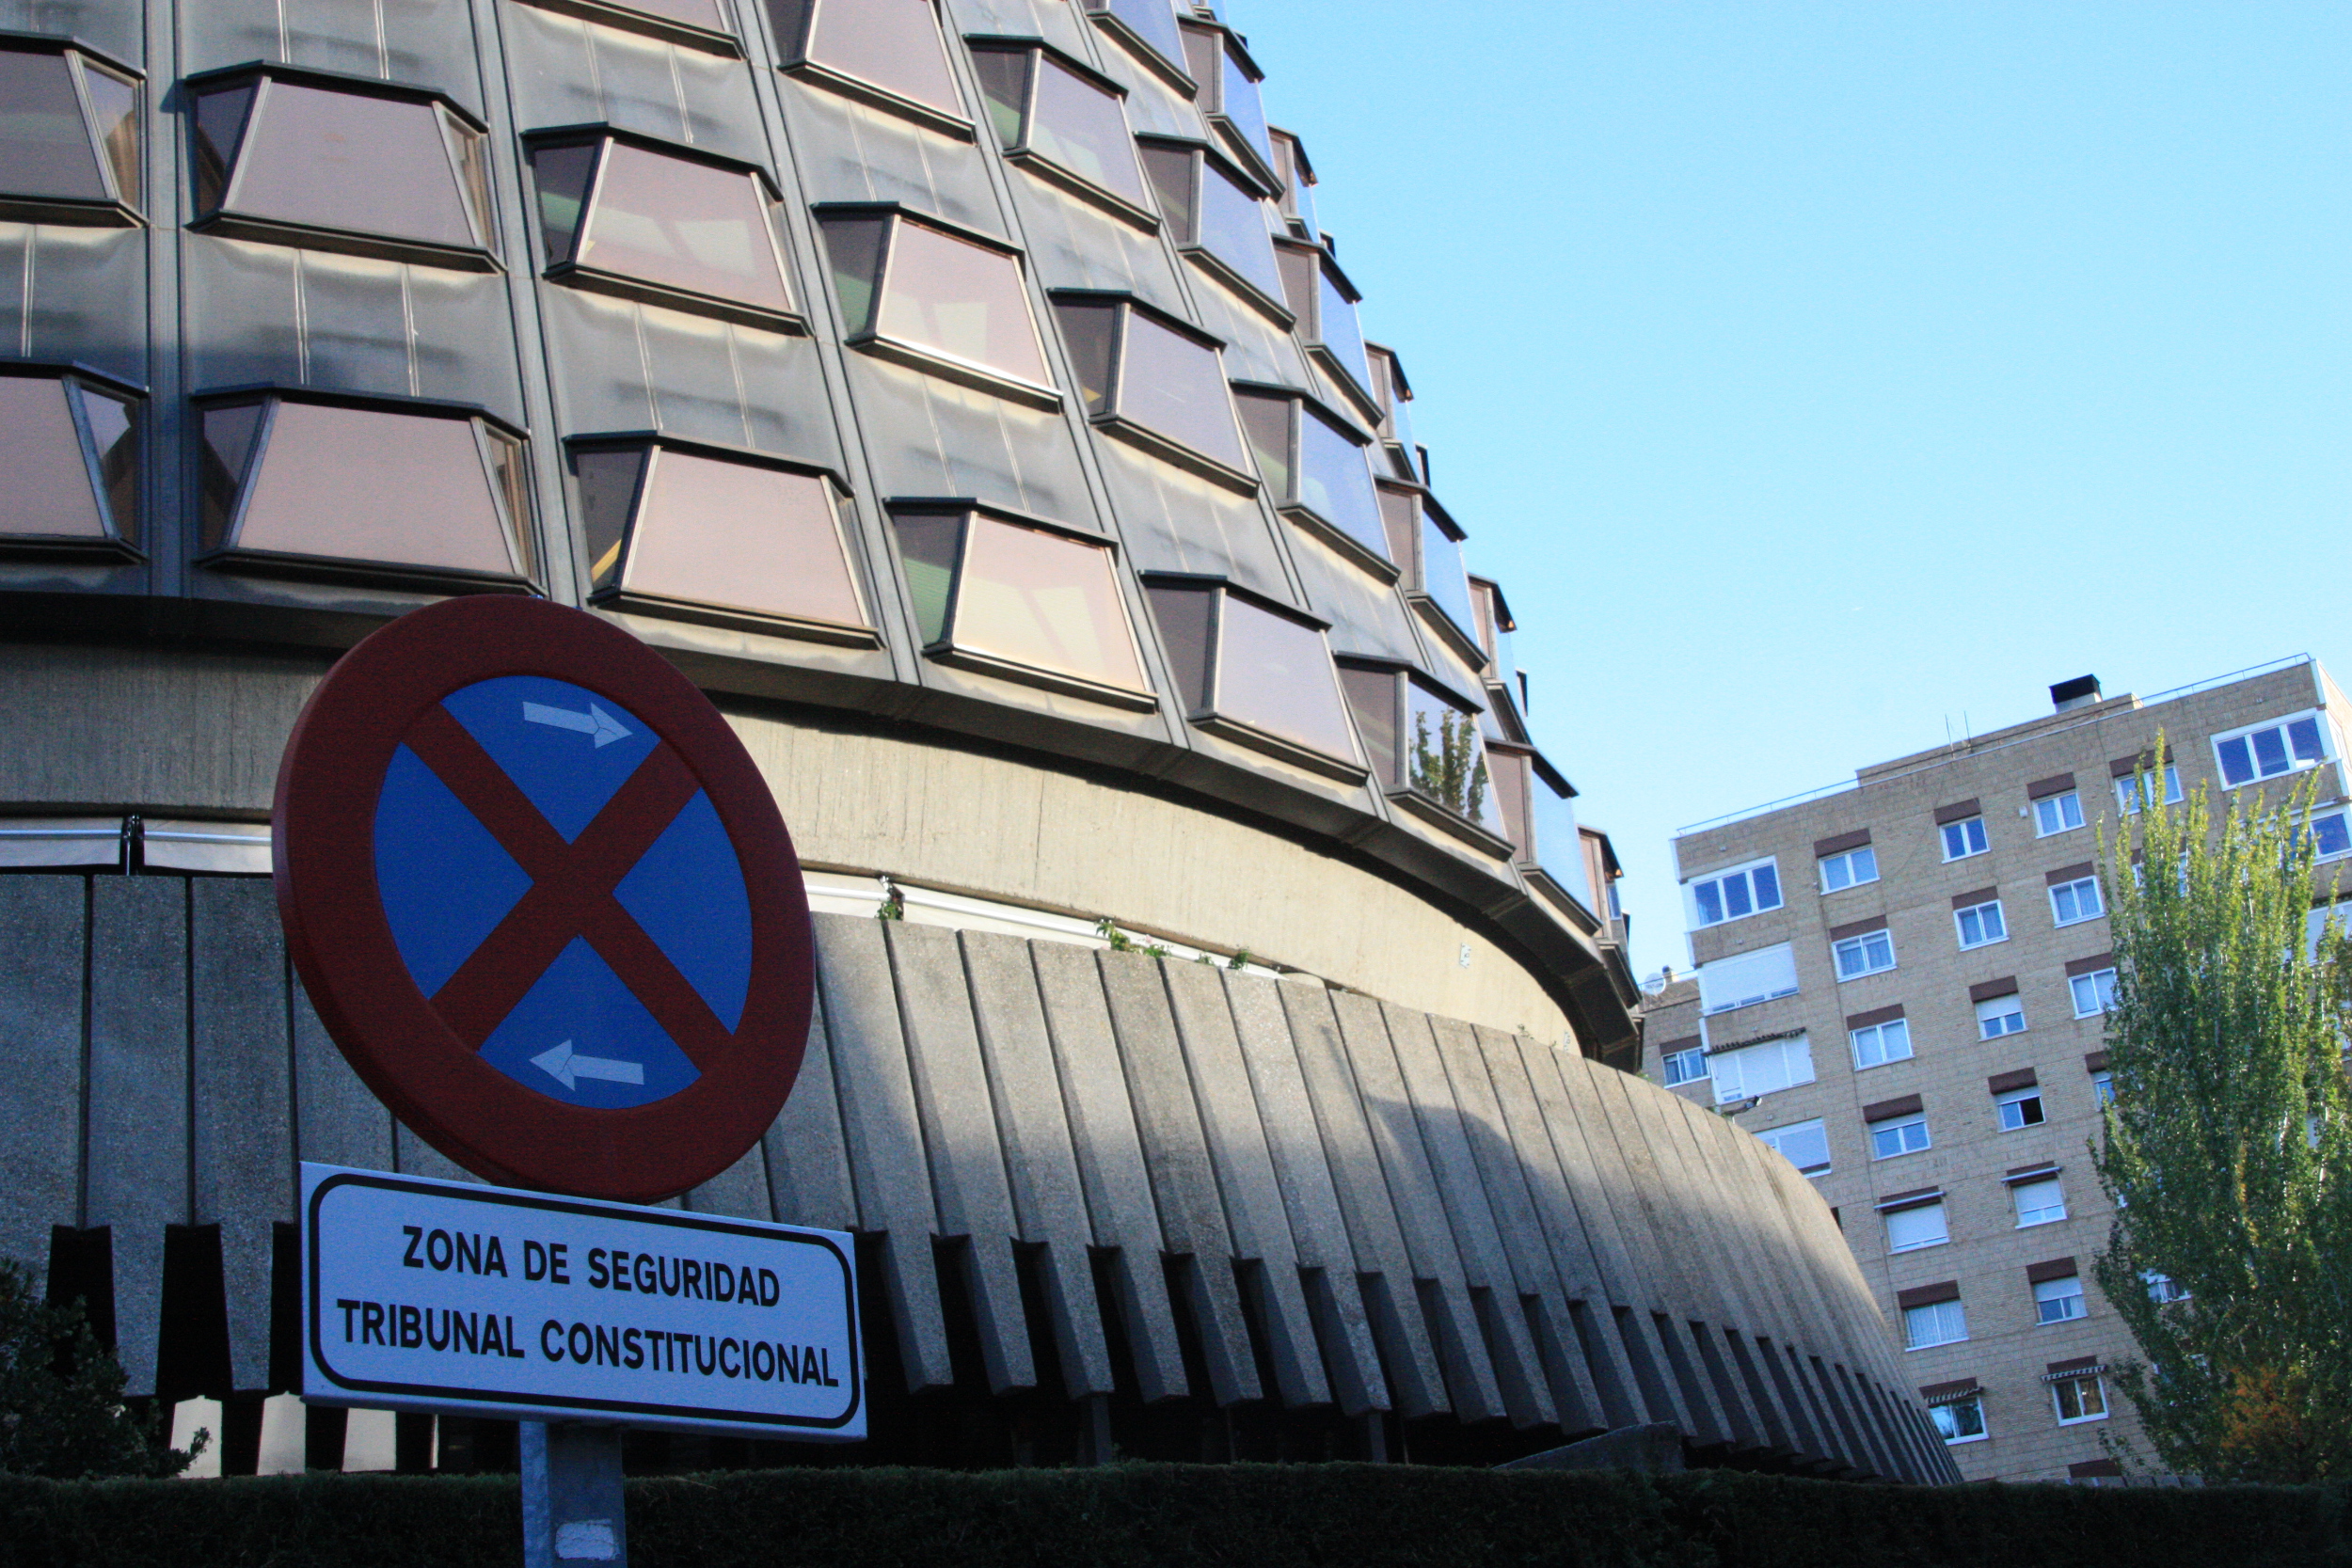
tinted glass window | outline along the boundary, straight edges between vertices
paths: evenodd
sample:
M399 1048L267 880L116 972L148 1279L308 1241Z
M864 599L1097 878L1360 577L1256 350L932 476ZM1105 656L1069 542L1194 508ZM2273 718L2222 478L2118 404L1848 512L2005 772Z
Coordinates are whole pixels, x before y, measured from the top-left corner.
M1352 759L1355 755L1331 663L1322 635L1311 627L1227 594L1222 603L1217 709L1221 713L1335 757Z
M1120 372L1119 414L1238 468L1244 462L1216 352L1130 309Z
M718 0L604 0L624 8L680 23L711 32L731 33L733 29Z
M530 158L538 202L546 261L550 265L570 260L602 143L536 149Z
M416 564L504 576L516 572L502 515L470 420L287 402L275 408L235 543L239 549Z
M225 545L248 466L250 453L266 408L259 403L205 409L201 415L200 497L201 547L208 551Z
M666 157L616 141L608 147L588 234L579 249L578 263L789 314L792 309L764 194L754 175Z
M138 205L142 189L139 152L138 88L133 82L85 60L81 73L95 119L99 142L106 155L123 201Z
M1301 503L1376 553L1385 553L1386 539L1378 503L1362 448L1311 409L1301 409L1298 499Z
M671 451L656 451L621 583L626 591L845 626L863 626L866 619L841 546L832 486L822 479Z
M1278 270L1282 285L1281 296L1288 308L1302 324L1312 324L1318 297L1320 270L1313 252L1295 245L1287 245L1277 249Z
M809 60L885 88L898 96L953 116L961 117L963 108L954 89L938 21L930 0L815 0L815 16L805 48Z
M1406 490L1379 487L1378 497L1389 559L1401 565L1412 562L1421 527L1420 506L1416 493Z
M1406 775L1410 788L1462 816L1497 832L1502 829L1486 768L1476 717L1410 680L1406 683L1410 731L1407 742Z
M1111 303L1061 301L1055 305L1064 339L1079 380L1082 402L1089 415L1104 412L1107 402L1117 340L1120 307Z
M1474 625L1459 545L1425 511L1422 519L1422 589L1466 634L1470 632Z
M1214 656L1213 623L1218 594L1214 588L1154 583L1148 588L1148 594L1163 645L1188 712L1201 712L1209 704L1211 663Z
M919 225L901 221L895 226L884 294L877 328L881 335L986 367L1035 385L1050 385L1015 258Z
M137 405L82 387L76 390L97 459L100 486L118 535L135 544L140 531Z
M1109 549L1061 535L974 515L954 597L954 644L1018 663L1134 689L1146 689L1115 583Z
M1360 386L1368 389L1372 382L1354 304L1350 302L1327 274L1320 277L1316 339Z
M614 584L640 481L649 452L644 449L578 451L572 454L572 467L588 552L592 588L603 588Z
M1270 166L1273 156L1268 129L1263 110L1259 88L1231 54L1227 53L1222 63L1223 78L1219 107L1224 116Z
M16 195L103 200L109 195L72 79L72 64L64 54L0 52L0 188Z
M1028 86L1034 55L1031 51L975 48L972 57L993 125L1001 142L1009 147L1022 143L1024 121L1027 114Z
M479 244L443 130L444 117L433 104L337 92L275 80L266 86L237 156L233 209L255 216L354 232L381 233L466 248ZM452 135L477 141L472 132L452 125Z
M1163 57L1181 68L1184 63L1184 40L1178 29L1168 0L1089 0L1090 8L1114 15Z
M1140 205L1146 200L1120 99L1074 73L1048 55L1032 55L1038 74L1034 111L1025 137L1028 149L1087 181Z
M1491 750L1487 751L1488 768L1503 835L1511 840L1524 858L1534 841L1528 818L1528 787L1533 767L1524 755Z
M1296 499L1292 487L1291 426L1295 399L1236 390L1232 395L1260 473L1278 504L1289 504Z
M1197 154L1189 149L1158 145L1141 145L1137 152L1150 178L1161 214L1181 245L1197 244L1194 230L1193 173Z
M7 499L0 503L0 533L102 539L107 535L62 381L7 375L0 378L0 472L7 475Z
M204 93L196 99L194 118L197 207L205 213L217 209L225 198L230 177L257 89L250 85Z
M1285 295L1262 201L1212 162L1205 162L1200 182L1200 245L1272 299L1280 300Z
M1534 857L1556 880L1589 910L1596 908L1585 863L1572 799L1556 792L1539 773L1532 780L1530 815L1535 835Z
M936 643L945 637L964 518L959 514L913 514L895 516L901 560L924 643Z
M1384 787L1395 787L1400 781L1400 760L1397 748L1396 676L1390 672L1366 670L1343 666L1340 671L1342 686L1358 731L1371 754L1375 771Z
M885 219L830 219L822 227L830 272L843 314L845 334L854 336L871 330L880 268L889 224Z

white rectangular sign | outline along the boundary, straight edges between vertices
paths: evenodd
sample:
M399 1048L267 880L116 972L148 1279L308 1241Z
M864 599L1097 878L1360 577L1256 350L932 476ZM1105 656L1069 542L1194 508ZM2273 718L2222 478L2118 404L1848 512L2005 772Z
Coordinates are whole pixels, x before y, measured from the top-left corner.
M853 1246L842 1233L303 1163L305 1398L309 1402L622 1424L815 1441L862 1440L866 1427Z

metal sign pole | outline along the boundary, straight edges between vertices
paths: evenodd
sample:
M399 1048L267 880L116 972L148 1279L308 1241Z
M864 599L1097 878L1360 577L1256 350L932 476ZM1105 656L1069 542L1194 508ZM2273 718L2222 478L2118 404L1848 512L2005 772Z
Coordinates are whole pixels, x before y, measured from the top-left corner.
M628 1563L628 1554L622 1464L623 1429L567 1422L523 1421L519 1423L525 1568L554 1568L575 1562Z

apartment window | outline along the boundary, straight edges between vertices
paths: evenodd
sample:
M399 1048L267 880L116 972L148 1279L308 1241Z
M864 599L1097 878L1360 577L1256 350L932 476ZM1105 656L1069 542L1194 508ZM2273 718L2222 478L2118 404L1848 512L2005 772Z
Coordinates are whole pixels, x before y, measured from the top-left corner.
M283 392L208 404L200 410L200 545L206 563L221 569L275 575L452 585L458 582L522 587L537 576L520 437L483 414L462 406Z
M141 200L141 87L137 73L65 41L17 35L0 42L0 215L22 220L119 226L135 222Z
M1704 1080L1710 1077L1706 1051L1699 1046L1664 1053L1661 1057L1664 1084L1669 1086Z
M1041 44L1025 48L976 42L971 55L992 123L1008 158L1083 198L1126 216L1150 221L1144 184L1121 102L1126 90L1082 63Z
M931 0L767 0L774 39L785 69L803 78L952 134L969 135L969 123L953 82L939 21Z
M1831 1170L1831 1159L1823 1120L1814 1119L1758 1132L1757 1138L1808 1177L1818 1177Z
M2190 1292L2162 1273L2152 1271L2142 1271L2141 1279L2152 1302L2160 1306L2185 1301L2191 1299Z
M1971 816L1963 819L1943 824L1939 829L1944 861L1950 862L1987 852L1989 845L1982 816Z
M818 212L848 343L914 367L1046 407L1058 406L1024 281L1019 254L1001 244L891 209L828 208Z
M1883 1160L1923 1151L1932 1146L1926 1118L1923 1114L1913 1114L1871 1123L1869 1130L1873 1160Z
M2038 837L2044 837L2081 828L2086 824L2078 790L2069 789L2063 793L2041 798L2032 802Z
M2324 728L2317 711L2312 711L2214 736L2213 744L2223 783L2232 787L2314 767L2328 760Z
M1799 988L1792 945L1785 942L1725 957L1701 965L1698 971L1703 1013L1711 1015L1797 992Z
M1817 1080L1807 1035L1799 1032L1715 1050L1708 1059L1717 1104L1757 1098ZM1826 1144L1822 1145L1819 1168L1827 1168ZM1791 1160L1809 1174L1815 1167L1791 1156Z
M1232 395L1222 373L1218 341L1123 295L1056 294L1054 302L1077 374L1082 401L1090 420L1175 464L1233 486L1257 487L1248 476Z
M1995 1095L1996 1117L2002 1131L2017 1131L2043 1124L2046 1118L2039 1086L2025 1086Z
M194 227L228 237L342 251L477 271L495 270L496 242L484 125L442 94L373 81L264 64L191 77L196 178Z
M1895 969L1897 962L1890 934L1883 927L1837 940L1833 944L1833 953L1838 978L1841 982Z
M1168 69L1182 71L1185 65L1184 41L1177 24L1169 0L1086 0L1088 9L1099 19L1113 24L1111 29L1142 48Z
M1366 451L1369 442L1349 423L1305 396L1255 387L1237 387L1233 397L1258 468L1279 511L1349 555L1388 573L1387 540Z
M2316 858L2324 862L2352 854L2352 823L2344 810L2323 813L2313 813L2310 818L2309 827Z
M0 451L7 453L8 500L0 519L0 552L135 559L139 540L141 401L91 375L20 364L0 366Z
M1906 1019L1895 1019L1849 1030L1856 1069L1911 1058L1914 1053Z
M1470 700L1441 689L1434 680L1401 664L1365 662L1342 665L1342 683L1359 729L1372 752L1384 787L1403 804L1437 808L1438 826L1466 823L1487 833L1500 834L1504 826L1495 801L1486 761L1477 708Z
M2008 937L2000 900L1994 898L1954 909L1954 917L1960 947L1964 950L2007 941Z
M2102 1376L2092 1373L2048 1377L2057 1422L2062 1426L2104 1418L2108 1415Z
M927 654L946 662L1130 708L1154 708L1119 589L1111 541L984 509L904 505L892 508L900 556Z
M573 443L571 465L591 564L591 602L621 610L870 647L877 641L845 545L847 496L828 474L803 465L663 438L654 442L599 443L591 438Z
M1703 927L1723 924L1783 907L1775 858L1767 857L1689 883L1694 927Z
M1823 858L1819 862L1821 890L1825 895L1855 886L1878 881L1879 876L1874 848L1866 847Z
M801 322L773 221L776 193L756 166L690 150L667 147L626 133L608 133L586 139L534 143L529 161L536 192L546 274L550 279L771 328L797 329Z
M2113 1008L2116 982L2116 971L2110 967L2070 977L2070 986L2076 1018L2085 1018L2106 1012Z
M1363 776L1322 624L1220 580L1154 577L1147 580L1147 595L1192 723L1320 771L1357 781Z
M2119 808L2123 815L2137 815L2142 806L2140 777L2136 772L2127 772L2114 780ZM2164 803L2179 803L2184 798L2177 767L2168 764L2161 768L2161 776ZM2156 783L2153 774L2148 780L2151 794Z
M1968 1338L1964 1307L1957 1296L1945 1301L1906 1307L1903 1311L1906 1349L1916 1350L1963 1341Z
M2115 1094L2111 1071L2101 1070L2092 1073L2090 1079L2096 1102L2103 1106L2114 1103Z
M1990 1039L2025 1032L2026 1024L2019 994L2010 993L1979 1001L1974 1004L1981 1039Z
M1889 1252L1913 1251L1947 1243L1949 1237L1945 1204L1939 1199L1885 1212L1884 1219Z
M2055 925L2062 927L2101 917L2105 912L2098 882L2094 875L2051 884L2048 889Z
M2045 1325L2081 1319L2087 1316L2084 1292L2079 1277L2071 1274L2061 1277L2039 1281L2032 1285L2037 1324Z
M1980 1395L1969 1395L1931 1405L1929 1409L1931 1419L1941 1438L1948 1445L1982 1440L1988 1436Z
M2059 1180L2054 1176L2020 1181L2011 1188L2017 1227L2026 1227L2061 1221L2068 1217Z
M1252 301L1274 311L1287 324L1290 318L1263 198L1252 183L1231 164L1201 144L1153 136L1139 138L1138 150L1162 214L1178 246Z

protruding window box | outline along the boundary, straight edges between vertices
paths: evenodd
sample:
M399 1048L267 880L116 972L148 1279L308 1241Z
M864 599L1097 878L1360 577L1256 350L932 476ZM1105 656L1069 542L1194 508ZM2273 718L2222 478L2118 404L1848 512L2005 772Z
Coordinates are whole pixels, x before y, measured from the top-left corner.
M1486 767L1477 701L1399 661L1341 657L1342 687L1388 799L1415 816L1498 859L1510 860L1515 854Z
M744 51L726 0L526 0L537 8L721 55L741 57Z
M939 662L1142 713L1157 710L1120 589L1112 540L1090 531L965 499L904 499L889 502L905 579L927 656Z
M1475 668L1483 668L1490 657L1474 632L1477 623L1460 547L1465 534L1430 495L1420 487L1382 479L1376 483L1389 546L1401 568L1406 594L1425 625L1457 656Z
M188 78L196 166L192 230L224 236L479 272L499 271L485 124L440 91L270 63L253 63Z
M1122 103L1126 88L1085 64L1039 40L974 37L967 39L990 118L1009 161L1146 230L1156 230L1159 221L1151 209Z
M1228 147L1269 197L1279 194L1282 182L1276 169L1270 130L1265 120L1259 86L1264 77L1236 36L1223 26L1194 20L1181 22L1188 71L1196 85L1196 103Z
M86 368L6 361L0 364L0 472L6 472L6 499L0 499L0 557L134 562L145 559L139 547L143 397L139 390Z
M1339 383L1346 394L1362 404L1365 419L1376 420L1384 411L1374 394L1374 376L1356 309L1361 296L1323 246L1291 237L1274 241L1287 305L1297 319L1299 334L1320 367Z
M589 560L591 603L600 608L854 647L881 646L846 544L848 492L836 475L824 468L773 455L644 432L575 437L566 443Z
M0 220L107 227L135 227L142 223L142 77L138 71L70 38L0 31Z
M1246 174L1203 143L1156 135L1137 137L1139 154L1173 238L1187 257L1285 329L1294 325L1261 197Z
M935 0L766 0L780 67L790 74L965 141L977 139L974 127L955 85Z
M1127 294L1057 292L1052 297L1075 370L1086 413L1093 425L1181 467L1244 494L1255 494L1259 481L1250 474L1232 399L1221 369L1222 341Z
M998 240L890 204L821 204L817 210L848 346L1044 410L1059 409L1062 399L1049 372L1017 249Z
M1085 0L1085 8L1098 26L1120 41L1129 53L1187 99L1195 97L1199 87L1186 68L1184 40L1178 26L1170 0Z
M1279 512L1387 584L1399 578L1366 453L1371 439L1343 416L1302 393L1282 388L1240 382L1232 391L1260 471Z
M201 518L199 563L219 571L440 592L531 592L539 576L525 476L522 433L476 406L442 402L325 393L288 387L222 390L198 399Z
M1372 389L1382 415L1378 429L1384 451L1377 466L1405 482L1427 486L1429 481L1414 434L1408 405L1414 396L1396 353L1380 345L1367 343L1367 363L1374 379Z
M535 132L525 138L537 203L546 277L552 281L781 332L806 331L776 230L774 207L781 198L766 171L752 164L600 125Z
M1299 767L1356 785L1369 777L1352 735L1327 638L1327 623L1215 577L1154 574L1146 578L1147 594L1190 721L1197 728L1262 751Z

